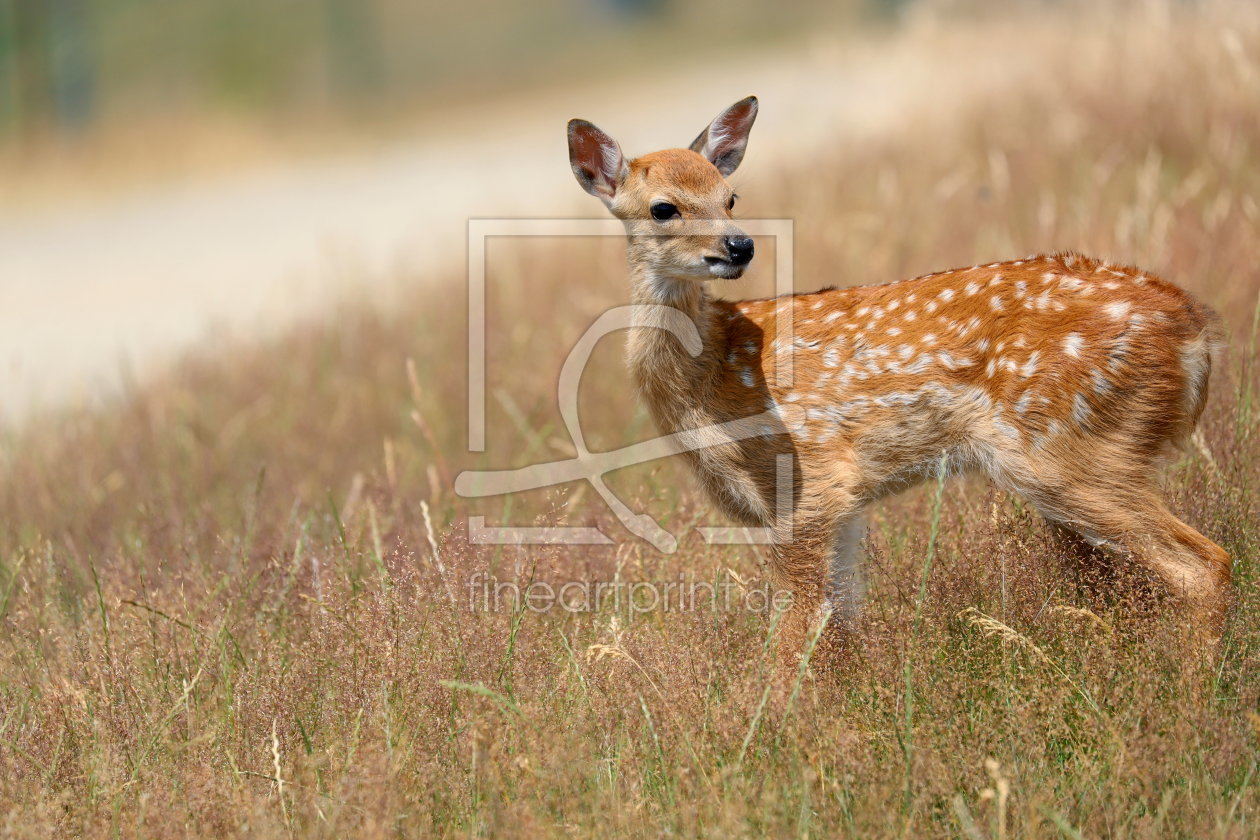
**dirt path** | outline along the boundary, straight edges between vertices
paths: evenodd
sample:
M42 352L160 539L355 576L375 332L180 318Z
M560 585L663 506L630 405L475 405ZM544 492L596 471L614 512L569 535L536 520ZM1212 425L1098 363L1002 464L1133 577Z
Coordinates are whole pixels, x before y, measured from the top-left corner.
M463 263L465 220L470 217L595 215L596 208L577 189L568 170L562 129L570 116L586 116L611 131L630 154L689 141L711 115L739 97L756 92L763 107L744 170L767 172L784 160L798 163L837 135L874 141L905 130L963 97L974 102L1018 81L1033 65L1035 49L973 31L969 34L907 33L859 48L821 41L790 54L733 57L728 66L665 70L657 77L564 92L455 115L424 138L361 156L284 166L56 210L0 213L0 416L16 419L37 405L86 398L115 388L123 375L142 375L207 335L279 328L347 293L369 295L387 286L399 266L432 268L434 273Z

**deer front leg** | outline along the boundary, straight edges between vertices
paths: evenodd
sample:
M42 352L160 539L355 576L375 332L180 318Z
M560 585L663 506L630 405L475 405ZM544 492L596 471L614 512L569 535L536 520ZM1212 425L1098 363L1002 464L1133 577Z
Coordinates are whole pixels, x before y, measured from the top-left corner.
M811 639L820 631L819 623L827 618L834 608L829 599L831 578L829 562L833 546L834 522L831 517L801 515L797 514L775 524L775 541L771 554L771 572L777 586L791 593L791 604L779 621L776 643L781 680L793 680L799 671L801 660Z

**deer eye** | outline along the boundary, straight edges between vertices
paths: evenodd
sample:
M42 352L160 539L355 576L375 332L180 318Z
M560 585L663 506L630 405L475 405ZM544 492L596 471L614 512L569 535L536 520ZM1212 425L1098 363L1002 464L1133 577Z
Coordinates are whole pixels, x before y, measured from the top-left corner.
M665 202L657 202L651 206L650 211L653 218L658 221L665 221L680 216L678 209L675 205Z
M733 194L728 201L728 211L733 210L736 200L737 196Z

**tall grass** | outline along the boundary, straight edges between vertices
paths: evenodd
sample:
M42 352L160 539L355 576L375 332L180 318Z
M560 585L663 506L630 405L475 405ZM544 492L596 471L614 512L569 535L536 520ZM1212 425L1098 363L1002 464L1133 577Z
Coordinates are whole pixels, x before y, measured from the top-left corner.
M1065 246L1137 263L1181 282L1223 311L1234 339L1215 375L1203 430L1218 473L1193 451L1167 473L1175 508L1235 557L1236 602L1220 649L1204 655L1170 614L1099 599L1067 573L1044 529L1025 507L974 481L916 490L878 509L868 542L869 605L844 668L803 667L788 714L767 703L769 615L745 610L617 611L609 599L590 612L470 609L468 582L477 571L515 582L699 580L752 589L762 575L754 549L705 545L691 533L669 557L628 539L615 546L492 547L468 542L467 516L504 524L585 524L621 536L616 521L592 495L572 486L470 503L450 491L456 469L570 455L553 401L560 362L585 323L625 295L620 245L611 242L501 243L491 254L490 388L487 455L464 453L464 371L451 354L466 343L454 284L425 284L389 313L356 304L273 342L204 350L105 412L55 414L4 437L0 504L0 831L17 836L250 835L833 835L857 837L1248 837L1256 835L1260 735L1259 444L1250 405L1257 382L1253 322L1260 281L1260 116L1255 107L1260 31L1254 19L1137 19L1040 32L1047 74L1013 97L930 119L882 149L839 145L833 158L742 178L747 214L795 216L799 284L868 282ZM593 449L648 434L612 342L597 355L579 404ZM673 528L715 520L682 468L656 462L612 477L620 495ZM769 285L764 270L732 294Z

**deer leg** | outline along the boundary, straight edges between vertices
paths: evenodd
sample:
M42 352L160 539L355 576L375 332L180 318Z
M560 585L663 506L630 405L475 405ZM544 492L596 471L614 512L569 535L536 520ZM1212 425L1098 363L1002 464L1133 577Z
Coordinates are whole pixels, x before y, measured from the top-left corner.
M865 520L859 513L841 520L835 528L829 559L829 573L824 605L833 613L832 625L852 627L860 614L865 594L865 579L861 567L860 542L865 533Z
M1232 578L1232 564L1229 556L1220 546L1180 520L1160 504L1151 513L1145 532L1140 534L1134 549L1139 561L1159 575L1171 592L1190 607L1192 621L1214 638L1220 638L1229 601L1229 591Z
M1142 479L1134 478L1132 483L1085 487L1069 485L1049 492L1042 488L1027 494L1045 515L1063 529L1070 530L1092 546L1114 547L1124 552L1140 565L1155 574L1168 591L1186 607L1190 622L1213 636L1219 636L1228 604L1231 575L1230 559L1224 550L1170 513L1157 493ZM1099 556L1079 555L1088 562L1098 562Z
M777 643L781 677L794 677L812 634L818 630L818 624L830 608L828 602L829 576L829 553L832 546L833 523L816 517L799 515L775 523L775 541L771 553L771 570L777 586L792 593L791 603L780 620Z

